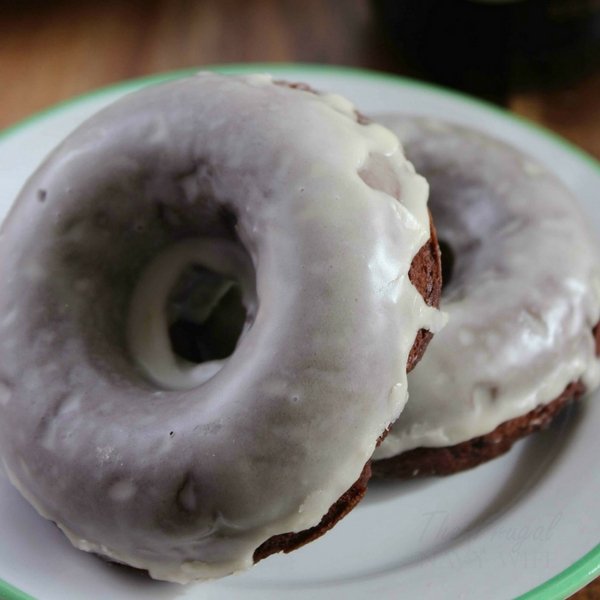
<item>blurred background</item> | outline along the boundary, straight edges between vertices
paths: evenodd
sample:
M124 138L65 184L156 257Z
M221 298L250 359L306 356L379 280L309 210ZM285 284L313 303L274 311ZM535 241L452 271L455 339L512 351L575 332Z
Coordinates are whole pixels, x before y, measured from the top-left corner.
M308 62L370 68L439 83L478 95L552 129L600 159L600 0L81 0L0 0L0 129L10 125L32 113L73 96L122 80L176 69L231 62ZM575 596L579 599L600 599L600 583L596 582Z
M371 68L434 81L482 96L547 126L600 158L600 0L129 0L0 0L0 128L9 125L33 112L70 97L116 81L179 68L229 62L272 61L314 62Z

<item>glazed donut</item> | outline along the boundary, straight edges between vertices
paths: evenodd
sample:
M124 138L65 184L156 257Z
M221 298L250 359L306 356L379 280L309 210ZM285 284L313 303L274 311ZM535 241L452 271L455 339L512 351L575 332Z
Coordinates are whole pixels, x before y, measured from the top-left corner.
M85 122L56 149L28 181L3 225L0 241L0 453L10 480L41 515L55 522L76 547L147 571L155 578L181 582L222 576L245 568L273 552L292 549L326 531L363 496L370 472L367 464L380 435L399 414L406 402L406 362L423 351L426 340L413 347L420 330L435 331L443 320L433 304L440 287L438 249L430 233L426 184L404 157L396 136L379 125L363 123L347 100L274 83L268 76L229 77L205 73L132 93Z
M389 114L380 121L398 134L410 160L431 185L430 205L440 240L444 278L441 307L449 316L448 326L434 340L421 363L409 377L410 403L375 454L374 473L381 476L443 475L473 467L508 450L517 439L549 424L562 407L585 391L598 387L600 370L594 331L600 315L600 263L596 244L572 195L550 172L520 152L479 132L438 121Z

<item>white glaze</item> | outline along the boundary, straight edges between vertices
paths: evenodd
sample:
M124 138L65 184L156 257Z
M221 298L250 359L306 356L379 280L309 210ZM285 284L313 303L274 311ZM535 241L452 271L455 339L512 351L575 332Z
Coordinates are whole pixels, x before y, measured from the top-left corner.
M449 325L433 339L425 355L409 377L410 403L375 454L375 459L386 458L419 446L441 447L456 444L487 433L502 424L558 397L569 383L582 379L589 391L599 384L600 362L596 356L592 330L600 318L600 277L598 248L573 197L551 173L521 153L482 134L461 127L387 114L381 121L398 134L411 161L431 184L430 205L440 240L445 240L455 252L454 270L449 284L443 288L441 308L449 315Z
M222 576L251 566L254 549L273 535L312 527L356 480L383 430L397 418L406 400L406 360L418 329L439 326L437 311L427 307L408 279L408 266L429 235L426 183L405 159L395 136L378 125L358 125L352 106L334 96L321 96L273 84L267 76L233 78L204 74L132 94L92 118L56 149L28 182L4 224L0 241L0 314L11 316L0 323L0 381L6 402L0 403L0 450L12 482L43 516L56 522L76 546L148 570L153 577L180 582ZM251 270L255 280L242 284L249 299L256 289L256 313L234 352L209 378L170 360L159 308L173 275L167 267L183 268L187 260L234 272L242 280ZM150 338L144 334L144 296L156 329ZM216 236L224 249L217 258L212 241ZM130 346L141 364L131 359Z

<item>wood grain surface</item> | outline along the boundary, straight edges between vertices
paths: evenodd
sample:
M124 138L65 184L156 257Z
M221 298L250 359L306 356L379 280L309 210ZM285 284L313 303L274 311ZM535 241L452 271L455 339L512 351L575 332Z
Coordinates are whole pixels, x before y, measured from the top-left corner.
M387 44L373 21L368 2L361 0L95 0L0 0L0 128L13 124L34 112L76 95L120 80L175 69L219 63L260 61L310 62L364 67L408 75L416 75ZM600 159L600 72L564 89L550 92L511 93L505 102L510 109L559 133L596 157ZM600 599L600 579L574 596L578 600Z

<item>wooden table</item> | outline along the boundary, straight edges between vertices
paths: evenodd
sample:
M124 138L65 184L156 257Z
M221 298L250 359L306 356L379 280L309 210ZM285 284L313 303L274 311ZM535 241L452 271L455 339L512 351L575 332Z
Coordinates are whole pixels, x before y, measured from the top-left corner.
M0 128L10 125L32 113L65 99L113 82L156 72L216 63L262 61L294 61L349 65L410 74L410 70L390 51L372 20L366 0L113 0L53 0L0 0ZM600 72L562 91L511 94L507 103L513 111L549 127L600 159ZM600 598L600 579L574 596L579 600Z

